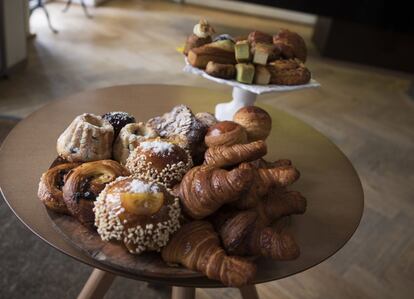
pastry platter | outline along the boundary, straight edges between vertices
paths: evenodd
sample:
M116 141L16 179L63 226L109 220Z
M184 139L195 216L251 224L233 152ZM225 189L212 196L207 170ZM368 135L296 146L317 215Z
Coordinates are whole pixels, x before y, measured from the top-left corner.
M205 287L222 285L219 281L208 279L198 272L164 262L158 252L145 252L139 255L130 254L121 242L102 241L98 233L94 230L84 226L73 217L48 210L36 196L40 174L47 169L56 156L56 139L76 116L86 112L101 115L109 111L127 111L139 121L144 122L181 104L191 107L194 113L212 110L223 94L209 90L189 87L157 85L130 85L85 92L47 105L31 115L16 126L3 144L0 153L0 184L2 193L7 203L23 223L46 242L65 253L91 266L120 275L141 280L154 281L175 285ZM300 170L301 177L294 185L294 190L298 191L306 197L307 205L306 212L302 215L292 215L289 220L288 230L294 237L300 250L300 255L294 260L284 261L259 258L253 262L257 265L257 272L251 283L259 283L282 278L305 270L318 264L335 253L350 239L357 227L361 218L363 209L363 194L359 179L352 165L339 149L321 134L304 123L285 113L271 107L260 105L272 118L271 132L266 140L268 151L264 158L268 161L273 161L283 158L289 158L295 167ZM26 155L29 148L31 155Z

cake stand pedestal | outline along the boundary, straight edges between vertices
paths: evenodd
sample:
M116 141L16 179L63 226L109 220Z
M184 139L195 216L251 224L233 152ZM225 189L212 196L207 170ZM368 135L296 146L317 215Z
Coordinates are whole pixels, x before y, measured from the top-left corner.
M217 119L221 121L226 120L232 120L235 113L242 107L254 105L258 95L268 93L276 93L299 90L307 88L315 88L321 86L316 80L312 79L306 84L293 86L271 85L261 85L245 84L232 80L223 79L211 76L203 70L191 66L185 58L186 65L183 70L185 72L200 76L208 80L221 84L229 85L233 87L232 95L232 99L230 102L217 104L215 110L215 115Z

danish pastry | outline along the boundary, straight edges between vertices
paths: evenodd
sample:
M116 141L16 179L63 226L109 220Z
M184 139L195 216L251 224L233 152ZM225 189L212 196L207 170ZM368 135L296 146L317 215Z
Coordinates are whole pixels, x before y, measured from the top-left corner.
M69 126L59 137L57 141L57 151L60 156L70 162L86 162L105 159L111 158L112 144L114 136L114 130L111 124L106 120L99 116L92 114L86 113L76 117Z
M80 164L78 163L67 163L67 162L55 166L49 169L49 170L42 174L39 185L38 194L39 199L43 202L46 207L56 212L60 213L69 214L69 212L63 199L62 188L65 182L65 177L68 172Z
M82 164L69 172L62 190L63 192L63 199L71 215L78 219L83 224L90 227L93 226L95 216L94 215L93 210L94 202L107 183L111 182L120 176L126 176L130 174L126 169L117 162L112 160L102 160Z
M95 225L99 234L104 241L117 240L123 242L128 251L135 254L139 254L145 251L158 251L167 244L170 234L174 233L180 226L179 218L180 216L180 210L179 199L172 196L163 185L155 182L150 182L131 177L121 177L106 186L99 196L94 204L95 220Z

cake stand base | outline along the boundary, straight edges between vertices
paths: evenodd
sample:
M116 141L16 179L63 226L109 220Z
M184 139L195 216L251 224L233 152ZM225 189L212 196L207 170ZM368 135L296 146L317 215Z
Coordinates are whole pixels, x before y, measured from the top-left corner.
M232 101L225 103L221 103L215 106L215 117L220 121L228 120L232 120L235 113L241 108L247 106L253 106L258 95L247 90L237 87L233 87L232 96Z

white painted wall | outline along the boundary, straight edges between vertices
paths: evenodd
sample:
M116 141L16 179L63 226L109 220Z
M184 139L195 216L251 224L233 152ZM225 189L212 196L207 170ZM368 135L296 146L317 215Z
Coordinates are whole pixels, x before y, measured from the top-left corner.
M5 38L6 60L6 67L10 68L26 59L27 55L26 25L27 23L27 0L3 0L4 4L4 16Z

